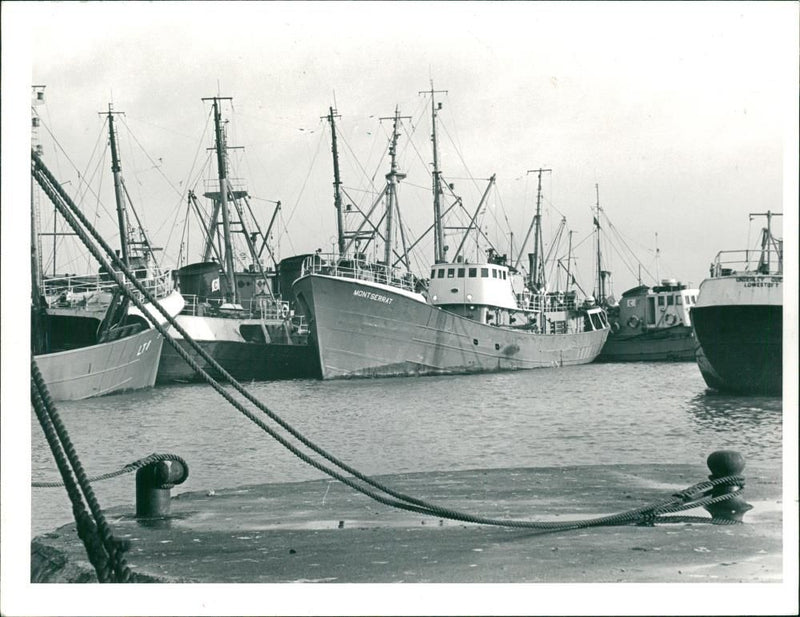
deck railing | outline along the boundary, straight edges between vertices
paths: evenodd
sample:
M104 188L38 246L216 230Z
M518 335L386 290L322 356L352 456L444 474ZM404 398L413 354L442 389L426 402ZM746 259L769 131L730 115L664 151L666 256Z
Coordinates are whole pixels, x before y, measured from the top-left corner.
M56 302L69 302L70 298L75 296L84 297L88 295L104 292L111 293L118 287L116 282L106 275L98 274L96 275L71 275L48 278L43 281L43 289L45 297ZM147 291L157 299L167 296L174 288L171 270L157 272L153 275L149 275L136 279ZM130 282L126 280L126 288L142 300L141 294Z
M536 294L527 291L522 293L517 294L517 302L522 310L553 312L564 311L574 311L577 307L576 298L574 293L558 293Z
M295 315L290 309L289 303L266 295L255 296L243 305L227 306L222 298L205 298L201 300L196 294L183 294L185 304L181 314L199 316L225 315L246 318L260 319L266 321L288 320L298 327L305 326L305 319L303 315Z
M738 273L777 274L782 274L782 249L772 247L767 249L720 251L716 256L710 268L711 277L727 276Z
M379 283L414 292L417 281L413 274L382 264L359 259L339 259L336 255L320 254L307 257L303 265L301 276L312 274L320 274L340 278L352 279Z

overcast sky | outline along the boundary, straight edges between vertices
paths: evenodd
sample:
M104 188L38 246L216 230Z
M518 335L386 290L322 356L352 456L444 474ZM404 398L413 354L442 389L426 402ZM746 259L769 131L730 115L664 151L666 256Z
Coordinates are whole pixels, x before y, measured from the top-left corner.
M785 149L797 150L797 5L793 3L600 4L588 3L410 3L152 3L65 3L3 4L3 17L21 20L31 44L31 82L47 86L42 118L74 165L85 172L102 132L101 112L111 103L124 114L135 150L123 151L123 169L135 203L170 266L177 257L187 186L210 145L207 96L233 96L233 107L223 108L230 122L231 144L245 147L237 175L244 177L265 222L276 199L283 204L275 239L281 257L332 246L335 241L330 133L320 118L334 102L340 113L343 185L369 204L364 168L379 187L388 166L378 167L391 125L377 121L397 107L414 120L405 124L400 144L401 168L409 174L400 191L402 212L415 238L431 223L429 118L418 92L433 85L442 91L441 166L470 211L475 207L491 173L498 177L481 224L501 252L508 252L512 230L517 254L535 207L535 177L525 172L540 167L552 169L543 181L546 244L563 215L573 233L580 282L592 285L592 213L598 184L601 207L649 273L699 284L717 250L753 247L761 222L748 222L749 212L783 211ZM605 248L617 295L636 283L636 272L609 247ZM76 186L62 155L46 145L45 159ZM416 266L424 273L433 252L425 242ZM113 208L109 191L101 199Z

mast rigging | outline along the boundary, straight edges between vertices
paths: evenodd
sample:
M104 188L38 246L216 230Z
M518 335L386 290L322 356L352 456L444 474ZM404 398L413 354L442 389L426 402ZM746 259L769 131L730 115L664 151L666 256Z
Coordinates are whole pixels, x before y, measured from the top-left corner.
M440 263L445 261L445 253L441 206L441 197L443 193L441 183L441 172L438 165L438 146L436 129L437 111L442 110L442 103L436 104L435 99L435 94L440 93L448 94L446 90L434 90L433 83L431 79L431 89L428 91L420 91L419 94L430 94L431 98L432 132L431 137L433 149L433 165L432 178L433 188L434 230L434 263Z

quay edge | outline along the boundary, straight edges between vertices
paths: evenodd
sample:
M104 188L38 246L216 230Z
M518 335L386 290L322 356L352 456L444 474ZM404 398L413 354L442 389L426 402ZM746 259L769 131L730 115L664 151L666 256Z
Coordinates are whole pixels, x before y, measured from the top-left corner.
M746 471L746 499L754 505L742 525L662 524L654 526L596 527L579 530L546 532L468 524L398 510L380 505L335 481L323 480L250 486L180 494L172 498L172 518L162 524L137 522L130 507L113 507L108 514L116 538L132 540L126 559L140 581L215 583L277 583L300 582L377 583L399 582L432 583L782 582L781 467L750 465ZM563 520L592 517L628 510L660 499L704 479L708 472L702 466L670 464L503 469L419 473L385 476L380 479L397 490L470 513L521 520ZM71 524L32 540L32 582L85 582L93 573ZM685 514L708 516L702 509Z

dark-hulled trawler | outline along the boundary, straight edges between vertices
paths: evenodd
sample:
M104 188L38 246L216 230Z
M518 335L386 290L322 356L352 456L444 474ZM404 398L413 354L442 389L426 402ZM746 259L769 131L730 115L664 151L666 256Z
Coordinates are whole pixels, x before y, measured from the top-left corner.
M767 227L762 230L760 248L755 250L720 251L711 265L710 276L701 283L697 304L691 309L693 325L697 341L697 362L702 375L708 386L719 391L746 394L780 395L782 391L783 245L782 240L773 236L771 219L782 214L769 212L750 215L767 217Z
M230 97L211 97L214 123L217 178L204 195L214 204L210 220L204 220L194 192L189 191L189 201L197 211L205 232L203 260L178 269L177 278L187 304L175 321L236 380L266 380L317 376L316 355L307 343L307 329L301 316L296 316L289 302L276 295L274 288L276 277L275 268L264 268L261 257L265 249L271 253L268 241L271 227L280 206L277 201L269 227L263 232L253 217L246 217L245 212L251 212L247 190L229 177L228 145L220 105ZM158 383L197 381L202 377L170 346L164 346L158 373ZM216 377L221 377L182 337L174 327L169 332L193 360ZM234 233L244 240L244 251L237 252L233 240ZM237 269L235 260L244 254L250 263Z

